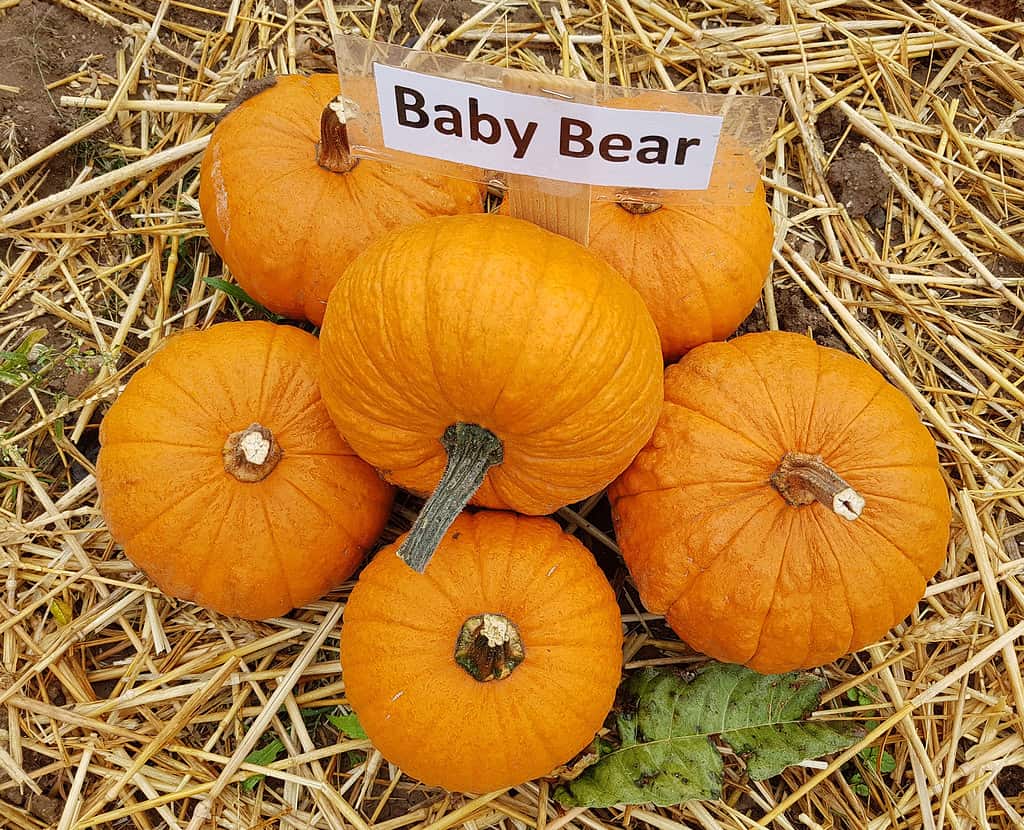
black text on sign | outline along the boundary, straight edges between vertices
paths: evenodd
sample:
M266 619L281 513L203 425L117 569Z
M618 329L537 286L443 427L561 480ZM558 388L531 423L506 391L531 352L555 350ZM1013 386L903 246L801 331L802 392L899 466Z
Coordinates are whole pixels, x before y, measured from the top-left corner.
M722 123L722 117L609 108L515 93L378 64L375 71L384 142L388 148L489 169L595 185L691 190L707 189Z

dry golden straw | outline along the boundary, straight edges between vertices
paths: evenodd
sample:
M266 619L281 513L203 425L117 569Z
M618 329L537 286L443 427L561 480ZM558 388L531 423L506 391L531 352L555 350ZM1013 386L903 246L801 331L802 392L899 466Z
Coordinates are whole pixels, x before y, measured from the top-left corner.
M1024 338L1024 24L997 17L1020 3L886 0L518 0L305 2L301 0L54 0L35 4L89 29L103 49L66 38L59 48L83 51L59 70L36 66L67 133L42 147L26 144L24 126L3 116L29 94L28 82L0 80L0 353L40 336L29 363L0 360L0 826L28 830L256 828L391 830L605 830L609 828L963 830L1024 827L1024 559ZM729 760L722 800L660 808L563 809L547 779L489 794L447 794L404 777L365 741L340 737L322 715L346 704L338 666L338 623L350 584L286 618L257 623L232 620L160 596L122 556L99 516L93 472L97 423L128 377L174 332L244 314L205 278L230 278L206 242L197 202L197 166L218 114L246 81L274 73L330 69L333 32L357 33L500 65L630 86L780 97L784 111L767 151L764 177L776 227L776 263L750 327L803 331L870 362L910 397L936 439L955 517L947 560L915 613L871 648L824 668L828 706L871 725L860 744L820 765L794 767L770 782L750 782L738 757ZM649 665L697 668L703 660L642 608L628 585L622 590L627 672ZM606 561L615 561L615 538L596 497L558 517ZM835 172L852 159L873 185L867 195ZM415 504L401 500L386 537L407 529ZM275 740L278 758L258 766L249 754ZM0 22L24 11L19 0L0 0ZM871 704L846 696L857 688Z

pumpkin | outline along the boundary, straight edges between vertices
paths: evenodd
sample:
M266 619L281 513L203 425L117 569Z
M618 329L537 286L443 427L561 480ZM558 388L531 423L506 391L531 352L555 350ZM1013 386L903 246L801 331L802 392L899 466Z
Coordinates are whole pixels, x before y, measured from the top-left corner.
M591 203L588 246L623 275L644 299L658 329L664 358L674 362L696 345L729 337L756 306L771 266L774 230L757 167L748 152L738 152L736 140L723 134L711 188L722 190L731 182L754 182L752 192L738 190L730 203L722 199L658 202L624 193L617 196L608 188L598 189ZM617 99L608 106L660 108L642 94L634 98ZM502 205L501 213L509 212L507 199Z
M265 307L280 314L320 324L331 287L354 256L383 231L414 223L430 216L483 211L482 192L478 184L351 157L346 135L333 103L341 88L335 74L305 76L281 76L269 87L239 104L216 126L200 167L199 203L211 243L246 292Z
M763 186L759 181L754 192L734 204L678 204L623 200L592 203L589 247L609 262L637 289L646 302L658 329L664 358L672 362L696 345L730 336L756 305L770 268L774 233ZM729 158L734 165L754 162Z
M613 592L588 551L550 519L484 511L457 517L423 577L413 572L396 556L397 544L381 550L362 572L344 612L340 656L346 696L367 735L387 759L426 784L462 791L487 792L545 775L583 749L593 738L612 705L621 670L621 620Z
M639 295L605 262L576 243L515 218L481 215L436 218L385 236L352 263L331 294L321 334L321 388L329 413L352 447L390 481L419 494L434 492L415 524L402 556L421 571L445 530L473 494L478 505L541 515L601 490L623 470L649 437L658 418L662 395L662 364L656 329Z
M950 507L933 440L907 399L870 366L842 352L817 346L808 337L767 331L698 347L666 372L664 410L650 442L609 491L618 543L643 601L649 611L665 614L671 627L691 646L717 659L772 673L822 665L875 641L910 612L944 559L950 526Z
M381 532L389 514L393 491L338 435L324 407L317 386L317 339L299 329L262 322L220 323L205 331L190 331L169 339L148 365L136 373L102 420L96 475L102 511L113 538L122 544L128 557L167 595L193 601L227 615L256 619L271 618L316 599L349 577Z

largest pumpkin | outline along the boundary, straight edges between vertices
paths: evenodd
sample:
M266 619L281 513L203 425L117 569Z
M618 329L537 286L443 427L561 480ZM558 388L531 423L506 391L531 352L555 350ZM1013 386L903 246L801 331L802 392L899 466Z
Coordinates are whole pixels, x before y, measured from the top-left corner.
M325 403L339 429L359 455L383 471L388 480L419 493L430 493L446 477L411 534L410 549L420 545L420 531L430 530L421 548L425 556L475 489L477 504L542 515L600 490L622 471L647 439L656 423L662 395L662 362L656 329L639 295L610 266L578 244L520 220L496 216L435 218L383 238L355 261L332 291L321 334L322 388ZM415 567L424 568L426 559L417 557Z
M692 646L719 660L744 664L766 673L822 665L874 641L911 611L945 556L951 511L934 442L907 399L869 365L796 334L769 332L697 347L666 373L665 404L652 440L609 491L618 543L646 607L664 615L675 631Z
M200 168L199 203L211 244L228 265L239 284L259 303L285 316L321 323L330 290L349 262L381 233L434 216L482 211L482 190L473 183L351 157L345 133L331 104L340 93L340 82L334 73L309 76L280 76L272 86L245 100L216 126ZM367 83L358 78L347 83Z

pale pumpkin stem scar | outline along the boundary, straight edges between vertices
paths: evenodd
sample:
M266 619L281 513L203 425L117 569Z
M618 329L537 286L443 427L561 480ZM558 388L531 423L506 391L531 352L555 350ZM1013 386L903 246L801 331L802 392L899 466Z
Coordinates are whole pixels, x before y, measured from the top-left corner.
M851 521L860 517L865 505L864 498L818 456L799 452L787 452L770 478L770 483L791 506L802 506L818 501L841 517Z
M397 555L417 572L423 573L447 530L482 484L489 468L503 461L503 446L501 440L490 431L478 425L459 422L447 427L440 440L447 453L447 463L443 474L433 494L428 498L405 540L397 551Z
M620 208L634 215L647 215L661 209L664 205L654 202L650 202L634 199L624 199L616 203Z
M351 154L346 119L345 100L339 96L325 107L321 115L321 139L316 146L316 161L319 166L332 172L341 173L350 172L360 161Z
M470 617L464 622L456 642L454 656L455 662L476 680L482 682L505 679L525 658L525 649L518 629L512 621L502 614L485 613Z
M222 450L224 469L238 480L247 483L254 483L262 480L270 474L281 459L283 452L271 431L256 422L244 429L229 435Z

